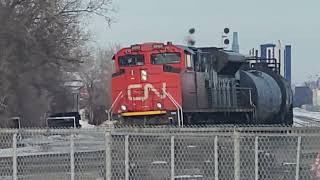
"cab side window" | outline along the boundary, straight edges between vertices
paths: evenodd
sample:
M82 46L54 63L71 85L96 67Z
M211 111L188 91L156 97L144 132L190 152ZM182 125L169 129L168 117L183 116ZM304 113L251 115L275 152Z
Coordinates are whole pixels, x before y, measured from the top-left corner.
M126 55L124 56L120 56L119 59L119 65L123 67L126 66L137 66L144 65L144 56L142 55Z

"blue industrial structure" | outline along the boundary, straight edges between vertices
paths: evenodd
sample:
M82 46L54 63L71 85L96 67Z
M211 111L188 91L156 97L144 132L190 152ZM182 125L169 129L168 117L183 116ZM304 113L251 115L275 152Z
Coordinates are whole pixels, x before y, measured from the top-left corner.
M286 45L285 48L284 64L284 75L285 79L287 79L291 84L291 45Z
M294 99L293 104L294 107L301 107L303 105L308 105L312 104L312 100L313 96L311 88L306 86L297 86L299 87L295 87Z
M269 44L264 44L260 45L261 55L261 59L264 60L272 58L274 58L274 52L275 52L274 50L276 46L277 45L273 44L267 43ZM271 53L270 48L272 48L272 56Z
M275 59L275 51L276 45L271 43L266 43L268 44L261 44L260 47L260 55L261 61L266 61L271 59ZM284 57L284 63L283 61L284 67L284 73L283 75L287 81L288 80L291 84L291 45L287 45L285 46ZM281 63L281 49L279 49L279 53L277 58L278 63Z

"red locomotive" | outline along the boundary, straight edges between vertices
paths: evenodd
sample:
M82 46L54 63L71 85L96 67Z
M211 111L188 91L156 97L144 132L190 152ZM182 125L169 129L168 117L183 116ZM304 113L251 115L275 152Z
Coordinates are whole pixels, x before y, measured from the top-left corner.
M170 124L180 125L193 124L242 123L279 124L292 124L292 93L289 85L278 73L276 63L269 61L249 61L241 54L213 47L196 48L177 45L168 42L167 44L159 43L151 43L137 44L120 50L114 55L115 72L112 76L112 98L113 102L109 114L123 122L131 124L153 124L157 125Z

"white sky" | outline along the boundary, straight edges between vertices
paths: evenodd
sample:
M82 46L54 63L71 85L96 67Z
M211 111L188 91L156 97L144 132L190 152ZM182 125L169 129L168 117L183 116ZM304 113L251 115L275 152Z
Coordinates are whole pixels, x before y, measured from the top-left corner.
M185 43L184 39L187 34L187 30L191 27L196 27L196 46L219 46L221 42L221 33L224 27L228 27L233 31L238 31L239 35L240 51L245 54L252 48L264 43L276 43L278 39L285 43L292 45L292 71L293 83L301 82L307 79L311 75L320 74L320 58L318 58L320 43L320 0L270 0L266 1L258 0L229 0L227 1L215 0L114 0L114 5L117 9L116 18L116 22L108 29L102 18L95 18L90 24L90 29L96 42L101 46L106 46L111 43L118 43L124 46L137 43L155 41L165 42L170 41L179 44Z

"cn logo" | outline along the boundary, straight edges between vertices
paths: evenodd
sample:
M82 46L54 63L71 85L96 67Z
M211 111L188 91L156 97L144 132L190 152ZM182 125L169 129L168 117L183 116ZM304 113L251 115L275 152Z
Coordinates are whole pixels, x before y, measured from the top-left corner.
M128 86L128 99L131 101L144 101L148 99L149 97L149 91L151 90L154 94L162 99L164 99L166 96L166 83L162 83L162 94L156 89L155 89L153 85L149 83L148 83L143 86L142 84L132 84ZM132 90L134 89L143 89L143 96L137 97L132 97Z

